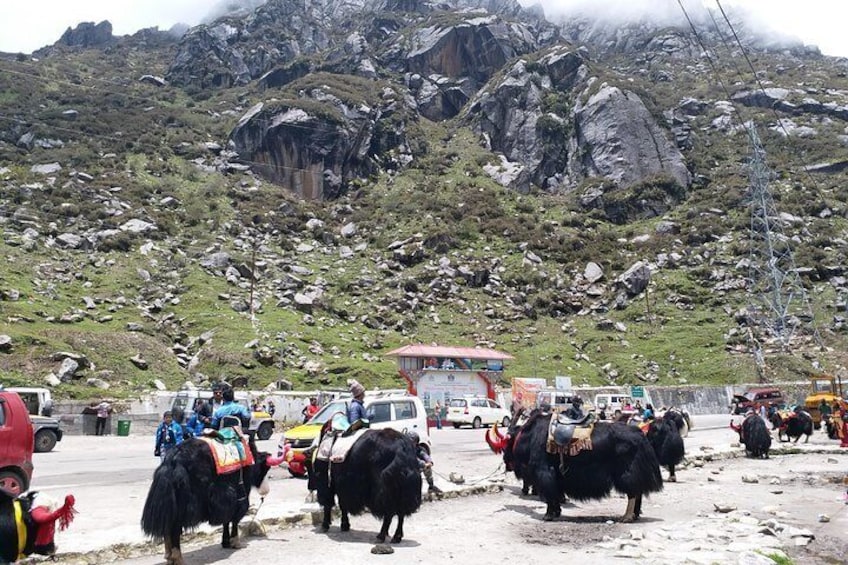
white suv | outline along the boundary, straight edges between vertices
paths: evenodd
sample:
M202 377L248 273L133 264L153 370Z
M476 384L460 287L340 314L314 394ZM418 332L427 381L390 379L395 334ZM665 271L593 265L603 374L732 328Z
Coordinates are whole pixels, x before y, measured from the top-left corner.
M419 436L419 442L425 446L429 453L431 444L426 411L423 403L419 397L403 393L366 393L364 401L369 427L377 429L391 428L404 433L415 431ZM345 414L352 397L346 396L327 403L306 423L286 431L280 441L280 451L286 442L297 452L305 450L316 440L324 423L340 412Z
M509 411L491 399L480 397L452 398L448 407L446 418L447 422L458 428L462 425L470 425L474 428L479 428L484 425L501 424L506 428L511 420Z

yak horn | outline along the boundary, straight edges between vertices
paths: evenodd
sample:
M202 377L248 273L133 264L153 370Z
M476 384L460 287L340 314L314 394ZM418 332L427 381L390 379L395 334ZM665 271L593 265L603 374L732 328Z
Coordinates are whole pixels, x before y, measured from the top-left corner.
M504 436L499 433L497 429L497 424L495 423L491 429L486 431L485 436L486 442L495 454L498 454L502 452L506 445L508 440L508 436Z
M497 422L494 422L492 427L492 431L497 440L502 442L505 440L505 436L502 435L499 431Z

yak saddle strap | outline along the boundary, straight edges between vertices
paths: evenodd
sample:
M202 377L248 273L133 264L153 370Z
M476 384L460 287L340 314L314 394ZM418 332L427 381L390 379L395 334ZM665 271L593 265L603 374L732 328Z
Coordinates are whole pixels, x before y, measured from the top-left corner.
M18 553L17 560L23 559L27 541L27 528L24 519L24 512L21 504L21 500L13 500L14 516L17 533L17 549Z

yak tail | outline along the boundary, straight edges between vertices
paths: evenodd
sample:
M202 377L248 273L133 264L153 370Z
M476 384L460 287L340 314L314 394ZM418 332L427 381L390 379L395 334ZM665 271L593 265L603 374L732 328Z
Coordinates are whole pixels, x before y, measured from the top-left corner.
M658 458L649 442L647 440L639 443L624 473L619 480L619 484L616 485L617 489L629 495L646 494L663 490L663 482Z
M143 510L141 521L141 526L144 533L152 538L160 540L171 534L175 526L184 524L185 501L179 499L179 493L190 493L189 475L183 466L169 461L161 464L154 473L153 479Z

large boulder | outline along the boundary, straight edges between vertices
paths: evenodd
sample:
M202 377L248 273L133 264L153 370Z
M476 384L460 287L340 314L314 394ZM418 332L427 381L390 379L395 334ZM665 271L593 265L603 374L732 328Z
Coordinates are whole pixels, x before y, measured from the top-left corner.
M629 186L641 181L660 175L672 178L684 188L690 184L690 175L682 155L674 143L669 140L668 132L661 128L639 97L634 92L603 84L584 104L579 99L574 109L575 135L570 139L569 154L576 156L568 161L568 176L573 185L588 177L601 177L611 181L618 186Z
M251 165L254 171L271 181L286 187L301 197L316 200L336 197L345 191L349 181L369 175L376 170L376 157L385 157L390 150L408 154L406 146L406 121L412 118L399 93L385 83L349 76L326 75L318 73L291 84L290 92L300 94L301 98L289 98L275 102L257 104L242 117L230 137L240 158Z

